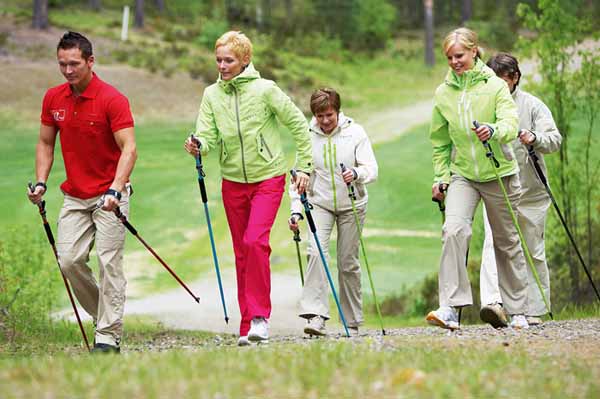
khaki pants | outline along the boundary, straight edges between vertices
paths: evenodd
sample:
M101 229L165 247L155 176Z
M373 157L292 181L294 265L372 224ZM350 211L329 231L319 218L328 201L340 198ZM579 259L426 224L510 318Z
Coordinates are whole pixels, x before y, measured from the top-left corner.
M519 224L531 254L545 295L550 304L550 283L548 267L546 261L544 235L546 215L550 203L547 198L534 204L520 204L519 209ZM484 209L485 238L484 242L480 275L480 294L482 306L488 304L503 302L499 292L496 262L493 250L493 241L486 213ZM528 274L527 316L541 316L546 314L547 310L532 272L527 266Z
M94 320L96 324L95 342L113 345L119 345L122 333L122 321L124 310L126 283L122 265L125 234L125 228L113 212L107 212L100 209L94 210L99 198L81 199L66 195L58 222L58 230L57 249L60 266L71 285L75 295L81 305ZM95 243L98 260L100 285L98 285L91 269L87 264L90 252ZM126 217L129 212L129 195L124 192L120 205L121 210Z
M337 225L337 252L338 284L336 288L338 293L341 307L349 327L357 327L363 323L361 283L361 272L359 258L359 236L352 210L334 213L315 205L312 213L317 229L317 235L329 265L328 259L330 238L334 225ZM304 286L300 303L300 317L308 318L318 315L329 320L329 298L330 286L313 235L309 231L308 263ZM366 214L366 205L356 209L362 227Z
M527 274L525 260L516 229L513 224L500 187L496 180L483 183L474 182L453 174L448 190L446 202L446 221L443 228L443 242L439 278L439 294L440 306L463 306L472 305L472 294L466 268L466 256L472 234L472 222L475 211L481 198L485 204L494 239L494 250L497 262L499 286L503 304L509 314L526 314L527 284ZM513 209L517 209L520 195L520 186L518 174L502 178L506 190Z

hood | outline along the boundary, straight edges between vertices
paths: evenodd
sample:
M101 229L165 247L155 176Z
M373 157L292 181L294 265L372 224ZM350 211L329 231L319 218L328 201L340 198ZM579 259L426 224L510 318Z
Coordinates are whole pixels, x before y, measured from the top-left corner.
M472 69L464 72L462 75L458 75L450 68L445 79L445 83L450 86L462 89L472 86L481 81L486 81L495 75L492 69L485 65L481 59L477 58L476 62Z
M226 81L221 79L220 73L216 83L228 94L237 89L242 85L252 80L259 79L261 74L257 71L254 67L251 62L241 73L230 80Z
M315 117L313 116L310 122L310 130L315 133L325 137L337 135L341 130L347 128L352 122L353 124L353 119L350 118L344 115L344 114L341 110L338 116L338 124L336 128L329 134L324 133L319 126Z

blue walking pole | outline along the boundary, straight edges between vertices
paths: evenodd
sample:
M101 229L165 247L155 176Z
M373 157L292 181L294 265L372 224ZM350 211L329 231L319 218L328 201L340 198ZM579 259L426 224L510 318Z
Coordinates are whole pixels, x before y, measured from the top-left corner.
M301 193L300 198L302 203L305 211L306 218L315 241L331 288L337 307L338 311L344 327L347 337L351 337L350 336L345 317L340 304L336 291L321 245L317 235L316 226L312 217L311 211L312 207L307 198L305 193ZM296 174L295 170L291 170L291 175L296 179Z
M205 178L205 174L203 168L200 152L195 157L196 163L196 167L198 174L198 182L205 213L210 240L215 269L217 277L221 300L224 313L225 322L228 324L229 319L226 306L220 272L212 228L210 216L207 202L208 202L204 178ZM200 142L191 133L190 137L200 149Z

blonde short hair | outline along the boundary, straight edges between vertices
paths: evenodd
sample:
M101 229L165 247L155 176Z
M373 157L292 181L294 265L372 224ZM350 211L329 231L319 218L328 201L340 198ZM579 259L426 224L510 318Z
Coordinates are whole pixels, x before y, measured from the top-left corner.
M461 27L450 32L445 38L442 45L443 50L445 55L454 44L459 44L468 50L477 49L476 57L481 58L484 53L478 45L478 38L477 33L465 27Z
M221 36L217 40L215 44L215 51L218 47L229 45L231 49L236 56L241 59L245 58L246 56L251 60L253 47L250 39L246 35L239 31L228 31Z

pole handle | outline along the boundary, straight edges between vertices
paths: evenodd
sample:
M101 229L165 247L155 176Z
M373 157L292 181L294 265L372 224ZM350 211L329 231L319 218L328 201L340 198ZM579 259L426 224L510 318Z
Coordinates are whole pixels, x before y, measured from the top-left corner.
M356 196L355 192L354 187L351 183L346 183L348 189L348 193L351 198L355 200L356 200ZM340 166L343 174L347 169L346 166L342 163L340 163Z
M482 142L482 143L486 150L486 157L491 159L492 160L495 167L499 169L500 165L498 161L495 157L494 153L491 147L491 146L487 140L483 141ZM476 119L473 122L473 126L477 129L481 126Z
M117 217L123 224L133 235L137 235L138 233L136 229L130 224L125 215L123 215L119 207L117 207L113 211Z

